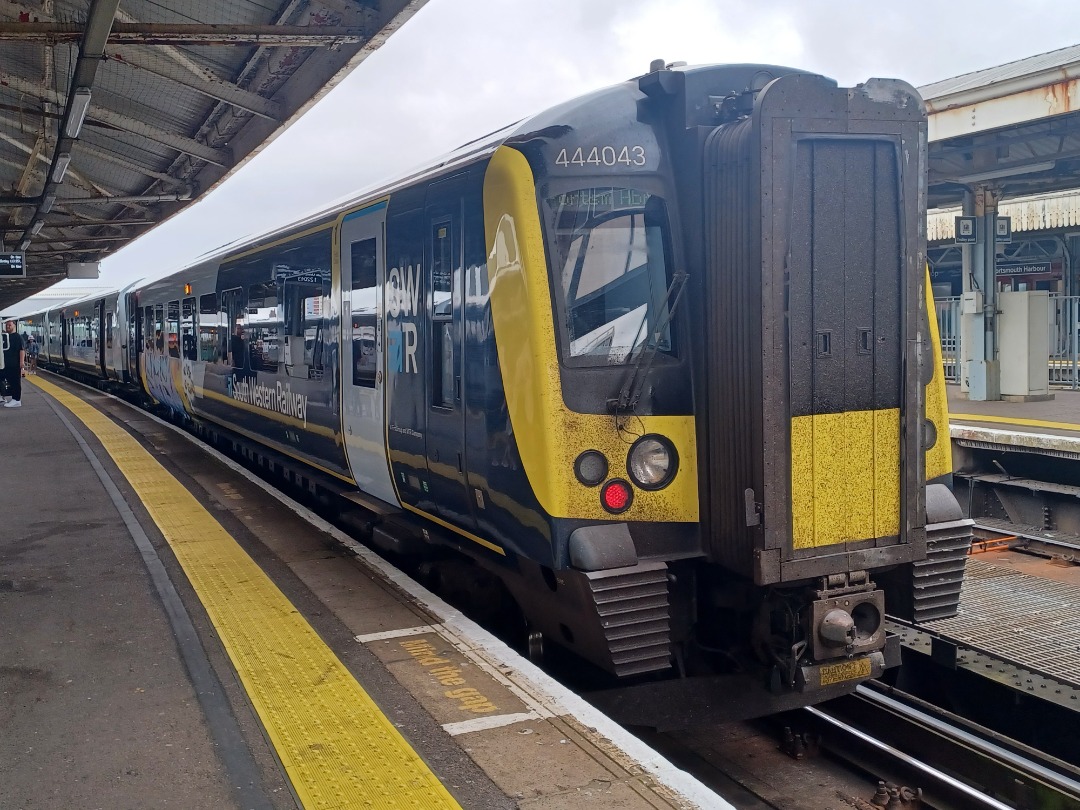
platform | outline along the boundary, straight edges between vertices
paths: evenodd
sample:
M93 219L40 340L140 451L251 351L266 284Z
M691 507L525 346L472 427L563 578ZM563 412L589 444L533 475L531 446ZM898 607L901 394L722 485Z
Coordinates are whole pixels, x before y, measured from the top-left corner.
M947 386L949 419L954 435L961 434L967 429L1006 431L1019 434L1038 434L1080 439L1080 392L1069 389L1053 389L1054 399L1037 402L972 401L960 392L960 386Z
M6 468L0 493L0 695L0 807L347 808L657 808L730 807L726 802L512 652L506 646L368 551L235 465L148 414L42 372L24 387L23 408L0 410L0 452Z

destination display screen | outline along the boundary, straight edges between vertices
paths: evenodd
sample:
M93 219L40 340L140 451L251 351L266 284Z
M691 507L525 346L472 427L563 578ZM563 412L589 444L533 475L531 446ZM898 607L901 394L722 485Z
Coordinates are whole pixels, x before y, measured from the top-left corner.
M21 252L7 252L5 253L0 253L0 278L4 278L25 277L25 254Z

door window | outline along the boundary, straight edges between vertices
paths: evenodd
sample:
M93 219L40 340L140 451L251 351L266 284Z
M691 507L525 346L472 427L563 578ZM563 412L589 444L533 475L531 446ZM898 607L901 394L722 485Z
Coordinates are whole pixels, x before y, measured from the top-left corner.
M377 339L378 297L377 274L377 242L375 238L369 238L351 244L351 265L352 269L351 290L352 344L352 379L355 386L375 387L377 371Z
M432 404L440 407L453 408L456 400L457 356L455 349L453 315L453 281L457 270L453 247L453 220L448 218L432 224L432 324L431 329L432 351Z

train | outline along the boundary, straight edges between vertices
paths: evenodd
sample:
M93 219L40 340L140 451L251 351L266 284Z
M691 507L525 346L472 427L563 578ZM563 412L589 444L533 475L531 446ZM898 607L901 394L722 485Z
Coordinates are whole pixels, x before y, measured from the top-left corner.
M269 470L366 516L365 537L376 549L433 566L449 559L458 591L514 605L530 652L567 650L606 679L588 698L623 721L653 727L767 714L832 698L899 663L900 648L885 615L955 610L958 584L918 575L938 546L958 549L971 540L952 492L944 382L925 262L926 110L916 90L900 80L872 79L849 89L813 72L759 64L689 66L656 62L641 76L554 107L289 225L237 242L178 272L24 316L20 326L41 341L40 364L134 393L204 435L227 439Z

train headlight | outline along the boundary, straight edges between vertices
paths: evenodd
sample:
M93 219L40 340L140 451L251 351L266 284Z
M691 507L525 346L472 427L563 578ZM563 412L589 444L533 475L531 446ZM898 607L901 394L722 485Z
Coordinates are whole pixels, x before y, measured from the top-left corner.
M630 451L627 463L628 473L636 485L645 490L656 490L668 485L676 473L678 461L676 451L668 440L657 435L648 435L642 437L635 442Z

